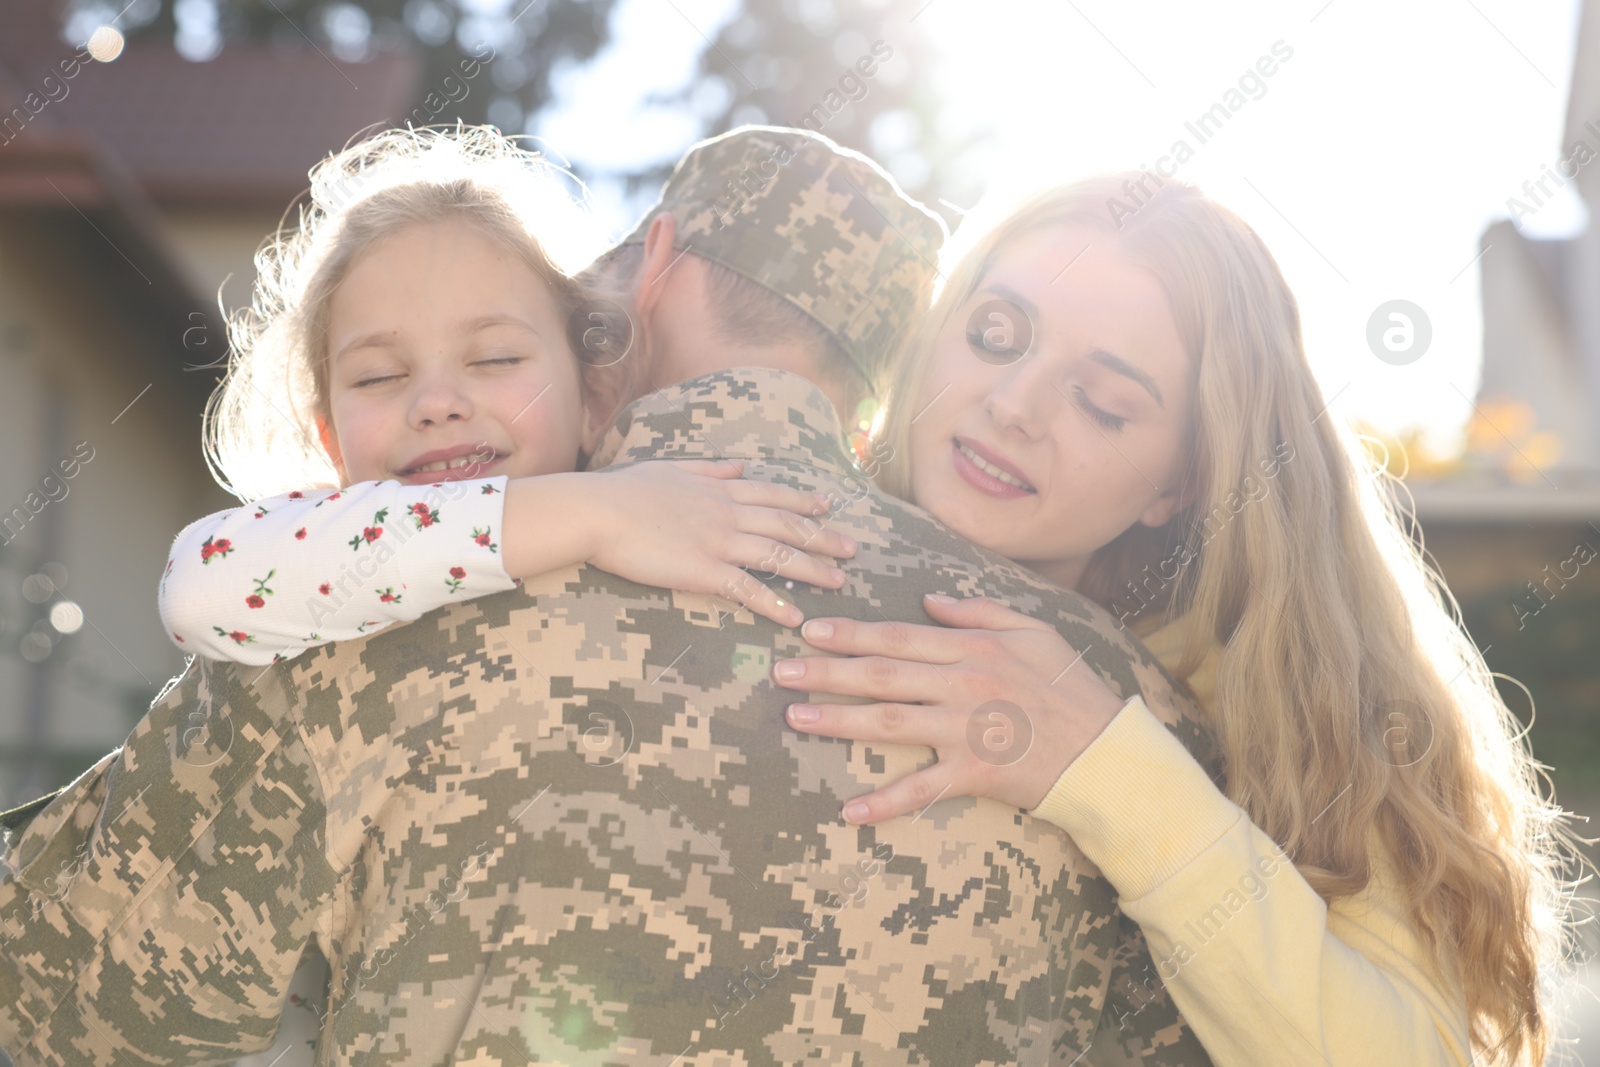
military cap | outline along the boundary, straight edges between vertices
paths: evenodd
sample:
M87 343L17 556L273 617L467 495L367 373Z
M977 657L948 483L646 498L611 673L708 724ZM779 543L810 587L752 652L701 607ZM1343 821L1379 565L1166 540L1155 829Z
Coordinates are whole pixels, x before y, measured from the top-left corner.
M870 159L805 129L747 125L692 146L681 159L664 186L661 197L621 244L642 243L654 217L668 211L676 221L676 245L743 275L793 303L829 332L874 389L884 380L900 339L930 303L939 252L947 232L941 219L905 194L890 175Z

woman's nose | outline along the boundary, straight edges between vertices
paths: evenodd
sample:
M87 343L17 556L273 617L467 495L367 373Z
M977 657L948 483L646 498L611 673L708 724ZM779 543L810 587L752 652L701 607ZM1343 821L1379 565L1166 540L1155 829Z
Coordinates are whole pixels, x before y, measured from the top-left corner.
M1026 357L999 370L985 400L985 408L997 428L1004 430L1014 429L1031 439L1037 438L1045 425L1044 412L1054 404L1063 401L1053 388L1046 374L1040 373L1043 361Z

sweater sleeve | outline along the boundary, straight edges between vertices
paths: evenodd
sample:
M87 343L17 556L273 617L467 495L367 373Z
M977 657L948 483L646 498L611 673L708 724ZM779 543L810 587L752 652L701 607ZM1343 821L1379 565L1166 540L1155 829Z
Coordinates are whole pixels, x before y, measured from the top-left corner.
M453 600L476 597L514 587L499 550L507 478L499 477L410 487L397 481L361 482L344 489L290 493L212 515L192 523L177 536L160 585L159 608L167 632L180 649L212 659L262 665L290 658L321 643L358 637L422 615Z
M1325 1063L1332 1067L1466 1067L1470 1057L1466 1005L1458 986L1439 977L1425 947L1405 920L1381 844L1374 836L1374 879L1362 893L1327 906L1272 840L1218 790L1204 770L1136 696L1067 769L1034 813L1066 831L1120 892L1122 910L1143 928L1157 974L1147 977L1163 984L1218 1067L1238 1067L1266 1063Z

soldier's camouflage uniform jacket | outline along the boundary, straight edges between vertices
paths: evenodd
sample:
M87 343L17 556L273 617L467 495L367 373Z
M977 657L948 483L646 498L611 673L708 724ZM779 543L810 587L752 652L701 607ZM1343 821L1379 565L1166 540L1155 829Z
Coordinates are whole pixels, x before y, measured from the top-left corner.
M196 661L164 691L127 741L52 802L19 834L0 888L0 1043L22 1064L194 1064L226 1060L268 1046L298 961L311 944L328 957L333 977L317 1065L749 1065L1206 1064L1208 1059L1159 986L1133 987L1149 956L1104 879L1059 829L991 800L942 798L917 817L852 828L838 816L843 801L906 774L931 756L923 749L800 736L784 726L782 708L800 696L770 682L774 658L812 653L795 632L713 598L644 587L584 565L550 573L514 590L438 610L413 623L265 668ZM921 511L869 488L824 394L796 375L748 368L705 375L643 398L622 415L594 463L742 456L748 476L836 494L831 521L861 542L845 591L793 590L803 612L926 623L921 594L988 595L1053 624L1122 695L1137 691L1204 763L1214 751L1170 678L1099 609L956 537ZM1130 768L1128 789L1160 788Z

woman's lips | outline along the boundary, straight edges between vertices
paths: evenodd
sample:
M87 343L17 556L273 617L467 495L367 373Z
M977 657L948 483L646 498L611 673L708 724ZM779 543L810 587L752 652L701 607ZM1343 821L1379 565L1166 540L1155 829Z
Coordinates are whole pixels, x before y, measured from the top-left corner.
M952 438L951 449L952 459L956 470L967 482L980 491L999 499L1012 499L1035 495L1035 491L1021 488L1002 481L976 466L964 453L956 440Z

